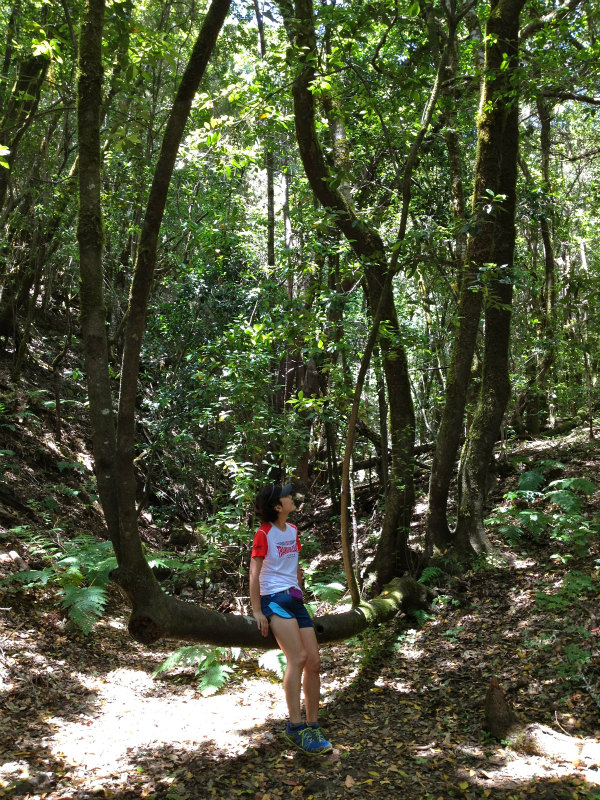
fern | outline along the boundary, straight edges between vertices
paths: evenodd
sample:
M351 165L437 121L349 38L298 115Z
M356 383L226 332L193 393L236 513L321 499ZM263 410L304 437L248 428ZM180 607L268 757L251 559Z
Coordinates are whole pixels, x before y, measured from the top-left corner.
M233 671L232 667L226 663L221 663L226 659L237 659L241 650L218 647L209 648L203 645L190 645L178 649L164 660L154 671L154 677L177 668L183 668L192 667L196 676L199 690L204 697L214 694L222 688L228 680Z
M205 664L202 674L199 677L198 686L200 691L203 696L209 696L214 694L222 688L228 680L233 670L230 666L221 663L217 660Z
M336 603L345 592L345 588L344 585L338 582L332 582L327 584L318 582L311 584L310 589L319 600L330 603Z
M439 568L430 566L425 568L417 581L421 583L427 585L434 585L443 574L443 571Z
M23 584L26 589L37 584L46 585L53 577L53 571L50 569L44 569L42 570L28 570L17 573L4 579L1 583L15 582L19 582Z
M432 618L432 616L421 609L411 609L406 613L416 621L417 625L421 626L428 620Z
M553 488L556 490L576 491L586 495L587 496L592 496L596 491L596 485L587 479L574 477L574 478L559 479L551 482L548 488Z
M63 608L68 609L69 616L86 635L90 632L94 624L102 615L107 599L106 591L100 587L88 586L68 585L62 591L63 597L62 604Z
M578 514L581 509L581 501L579 497L571 491L567 489L558 489L558 490L546 493L544 497L556 505L566 514Z
M544 475L539 471L534 469L523 473L518 479L519 490L526 492L536 492L542 485L545 481Z
M18 573L5 580L21 583L25 586L54 584L59 587L59 593L62 597L62 604L75 624L87 635L102 613L107 600L106 588L108 584L110 571L116 567L117 562L110 542L98 540L87 534L81 534L73 539L65 542L63 546L47 535L31 533L27 527L13 529L28 546L30 552L51 563L42 570L30 570Z

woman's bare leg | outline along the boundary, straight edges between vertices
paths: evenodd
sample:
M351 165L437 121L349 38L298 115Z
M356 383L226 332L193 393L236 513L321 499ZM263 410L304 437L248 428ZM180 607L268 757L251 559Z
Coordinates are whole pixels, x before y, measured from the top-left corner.
M287 663L283 684L290 724L298 724L302 722L300 698L303 672L307 661L307 653L299 627L296 619L288 619L272 615L269 620L271 629L281 649L286 657Z
M306 658L303 673L303 684L306 718L307 723L316 723L318 720L318 716L320 696L320 657L318 645L314 628L309 627L299 629L300 637L303 643Z

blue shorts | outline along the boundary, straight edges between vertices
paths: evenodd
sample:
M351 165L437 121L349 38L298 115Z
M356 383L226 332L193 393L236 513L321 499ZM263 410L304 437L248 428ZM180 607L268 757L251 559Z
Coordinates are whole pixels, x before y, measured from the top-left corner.
M268 618L274 615L287 619L296 618L299 628L304 628L313 627L313 622L303 602L298 600L285 591L272 594L261 596L261 609L264 615Z

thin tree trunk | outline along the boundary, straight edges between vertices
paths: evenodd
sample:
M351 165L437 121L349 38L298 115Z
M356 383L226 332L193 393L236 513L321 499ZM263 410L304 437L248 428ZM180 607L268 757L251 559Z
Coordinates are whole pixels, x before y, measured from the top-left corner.
M264 148L266 177L267 179L267 266L275 267L275 213L274 190L274 164L273 141L272 133L267 130ZM254 0L254 7L259 37L259 45L261 58L265 61L267 53L266 41L264 31L264 27L263 16L260 9L258 0ZM264 122L269 125L268 119Z
M551 370L556 360L556 303L557 297L555 256L552 235L552 210L553 204L550 168L551 132L551 112L549 104L542 96L538 96L537 105L540 122L540 137L542 176L543 189L547 205L540 221L540 227L544 252L544 263L543 320L542 335L544 342L544 353L537 378L540 391L547 393L548 387L548 374Z
M109 535L119 558L119 520L116 489L115 458L115 426L108 366L108 355L106 331L106 310L103 289L102 258L103 248L103 229L101 205L100 119L102 96L102 39L104 15L104 0L87 0L82 18L79 53L78 109L77 118L79 157L79 206L77 235L79 251L81 321L84 347L93 442L94 465L99 495Z

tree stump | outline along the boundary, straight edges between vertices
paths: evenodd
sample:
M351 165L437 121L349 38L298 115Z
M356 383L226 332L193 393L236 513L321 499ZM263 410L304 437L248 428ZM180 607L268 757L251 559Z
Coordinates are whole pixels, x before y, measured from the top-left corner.
M497 678L493 677L490 681L485 700L484 715L484 728L496 739L506 741L515 751L528 755L540 756L553 760L584 764L588 766L600 766L600 741L576 737L555 731L548 727L535 723L529 724L520 720L510 706Z

